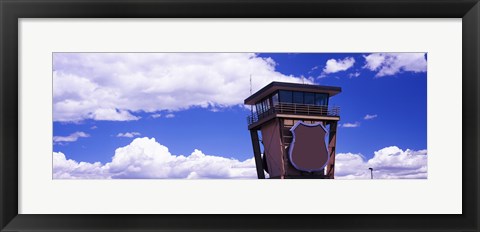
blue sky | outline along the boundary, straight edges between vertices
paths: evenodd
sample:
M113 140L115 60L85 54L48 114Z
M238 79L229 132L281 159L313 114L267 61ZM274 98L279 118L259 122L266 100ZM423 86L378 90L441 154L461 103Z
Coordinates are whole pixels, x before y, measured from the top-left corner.
M225 157L227 167L233 159L243 168L241 173L254 172L252 147L246 120L249 110L243 104L243 100L250 95L249 84L251 74L253 93L272 81L302 82L342 87L342 93L330 99L330 105L341 106L341 119L338 130L337 153L341 154L338 163L346 177L366 177L363 171L357 172L353 161L361 161L363 165L378 165L378 170L385 169L385 178L395 178L387 171L400 168L391 163L384 163L382 156L394 158L418 156L422 163L419 167L401 167L403 177L426 178L427 120L427 55L422 53L373 54L361 53L263 53L257 54L235 53L169 53L165 54L135 53L55 53L53 57L54 103L53 133L54 173L59 170L59 178L81 177L85 174L79 166L82 161L110 173L113 169L108 165L117 154L116 149L131 146L136 138L155 139L155 142L145 140L143 142L168 148L170 156L190 156L196 149L208 157ZM122 163L122 167L136 170L137 178L155 178L155 174L141 175L143 166L134 164L138 157L145 157L142 152L138 156L121 159L117 157L119 162L131 162L130 166ZM208 175L202 176L193 169L184 171L188 177L213 177ZM123 171L118 177L130 178ZM229 171L226 178L234 176ZM60 152L64 157L56 159ZM157 154L151 153L150 158Z

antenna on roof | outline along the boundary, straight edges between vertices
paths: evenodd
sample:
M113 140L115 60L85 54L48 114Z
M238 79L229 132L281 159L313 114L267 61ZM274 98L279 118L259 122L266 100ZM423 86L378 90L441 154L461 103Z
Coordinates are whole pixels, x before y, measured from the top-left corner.
M252 76L250 73L250 95L252 95Z
M252 94L252 76L250 73L250 97ZM253 119L253 105L251 105L250 109L251 107L251 116Z

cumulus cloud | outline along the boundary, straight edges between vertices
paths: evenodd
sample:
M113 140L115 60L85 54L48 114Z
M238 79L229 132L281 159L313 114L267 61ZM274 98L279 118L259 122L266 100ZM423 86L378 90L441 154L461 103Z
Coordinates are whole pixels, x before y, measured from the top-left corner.
M141 134L138 132L128 132L124 133L119 133L115 136L118 137L123 137L132 138L136 136L140 136Z
M78 140L78 138L87 137L89 137L89 134L87 134L84 132L75 132L67 136L55 136L53 137L53 141L57 143L60 142L73 142Z
M97 162L93 163L81 162L66 158L65 154L61 152L53 152L53 179L122 179L151 178L155 179L166 178L196 179L213 178L230 178L257 179L254 158L241 161L234 159L208 155L196 149L188 156L181 155L177 156L170 154L168 148L156 142L154 138L135 138L129 145L116 149L111 162L104 164ZM414 151L409 149L403 150L395 146L390 146L374 152L374 157L368 160L361 154L347 153L340 153L336 155L335 179L370 179L369 167L374 168L374 179L406 179L427 178L427 150Z
M173 112L187 109L191 107L214 107L219 108L243 105L243 100L250 95L250 74L252 78L252 90L256 91L272 81L294 82L299 83L312 83L311 80L280 73L275 70L276 63L270 58L263 58L253 53L53 53L53 121L76 122L88 119L99 120L127 121L141 119L135 114L142 112L154 114L163 111Z
M167 178L171 179L175 178L190 179L217 178L257 178L255 163L253 158L244 161L205 154L199 150L195 150L188 156L181 155L177 156L170 153L167 147L162 145L151 138L144 137L135 139L127 146L116 149L111 161L103 165L100 163L92 163L78 162L70 159L66 159L64 154L60 152L53 152L53 177L57 179L110 178L128 179L143 178Z
M375 118L379 115L376 114L372 115L368 114L364 117L364 120L370 120Z
M160 118L161 116L161 114L152 114L151 117L154 118Z
M349 179L358 178L366 178L369 173L367 174L368 166L364 160L364 158L361 154L345 153L340 153L335 156L335 178L339 179L343 178L346 179L351 178Z
M102 179L109 178L107 167L103 166L100 162L91 163L85 162L79 162L66 158L65 154L61 152L53 152L53 179Z
M427 71L427 61L424 53L374 53L363 57L365 58L365 63L364 68L377 72L376 77L390 76L403 71L415 72L415 73Z
M355 128L360 126L360 122L357 122L353 123L344 123L343 122L342 127L349 128Z
M175 116L175 115L170 113L170 114L165 115L165 118L174 118Z
M342 60L340 59L337 60L333 59L329 59L326 63L326 65L323 70L323 73L327 74L331 73L335 73L340 71L344 71L347 70L353 66L355 62L355 59L352 57L346 57L346 58Z
M369 168L373 168L373 173L374 179L427 179L427 150L414 151L409 149L403 150L395 146L390 146L374 152L374 157L368 160L361 154L345 153L336 154L335 165L335 179L367 179L371 178Z

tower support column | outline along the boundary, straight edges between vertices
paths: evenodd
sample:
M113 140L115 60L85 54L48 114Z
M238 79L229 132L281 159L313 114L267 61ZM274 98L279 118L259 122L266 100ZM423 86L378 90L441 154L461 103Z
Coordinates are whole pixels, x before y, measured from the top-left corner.
M260 148L260 143L257 130L250 130L250 133L252 141L254 155L257 173L258 179L265 179L265 177L263 165Z
M338 125L337 121L330 121L328 124L330 125L329 138L328 146L329 154L329 162L327 166L327 178L330 179L334 179L335 163L336 143L337 123Z

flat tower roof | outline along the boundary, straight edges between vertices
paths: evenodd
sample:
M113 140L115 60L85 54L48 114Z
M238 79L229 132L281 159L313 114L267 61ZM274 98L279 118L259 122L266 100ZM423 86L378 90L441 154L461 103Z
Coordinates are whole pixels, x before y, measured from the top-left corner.
M330 98L331 97L341 92L341 87L327 86L308 84L291 83L283 82L272 82L267 85L244 100L244 104L249 105L253 105L272 93L278 90L303 91L302 92L324 93L328 93Z

